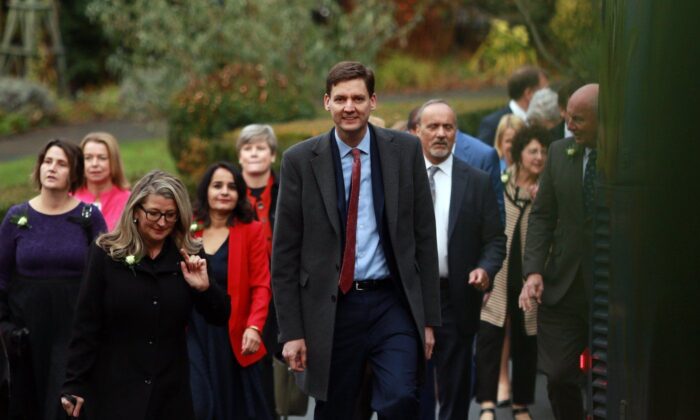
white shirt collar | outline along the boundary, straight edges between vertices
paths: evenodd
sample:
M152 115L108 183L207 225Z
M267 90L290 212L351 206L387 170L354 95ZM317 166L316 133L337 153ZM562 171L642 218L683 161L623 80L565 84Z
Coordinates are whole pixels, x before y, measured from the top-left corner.
M450 155L442 162L436 165L432 163L424 156L424 160L426 165L426 170L432 166L436 166L444 173L451 178L452 173L453 161L453 155L451 152Z
M509 103L509 107L514 115L520 118L524 121L528 120L527 119L527 115L526 111L521 108L516 101L511 99Z

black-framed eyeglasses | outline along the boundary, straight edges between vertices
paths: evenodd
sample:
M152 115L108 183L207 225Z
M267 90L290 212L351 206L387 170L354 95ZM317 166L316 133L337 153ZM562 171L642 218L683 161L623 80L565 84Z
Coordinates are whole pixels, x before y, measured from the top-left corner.
M144 211L147 220L153 222L158 222L162 217L168 223L172 223L178 220L179 216L177 212L173 211L167 212L160 212L159 210L151 209L147 209L142 206L139 206L140 209Z

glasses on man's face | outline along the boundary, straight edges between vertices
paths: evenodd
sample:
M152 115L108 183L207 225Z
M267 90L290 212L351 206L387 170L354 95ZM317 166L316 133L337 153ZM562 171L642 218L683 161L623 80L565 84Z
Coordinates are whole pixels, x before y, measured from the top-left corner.
M170 211L164 213L154 209L147 209L141 206L139 206L144 212L147 220L151 222L158 222L162 217L168 223L172 223L178 220L178 213L174 211Z

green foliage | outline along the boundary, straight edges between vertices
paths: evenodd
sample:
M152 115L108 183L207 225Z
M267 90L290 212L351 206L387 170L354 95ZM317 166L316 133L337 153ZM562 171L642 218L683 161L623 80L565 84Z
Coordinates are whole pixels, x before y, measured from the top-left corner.
M481 121L485 116L495 111L502 106L496 107L483 109L467 112L457 114L457 124L460 130L465 133L475 136L478 131L478 128Z
M69 98L60 98L58 102L59 116L60 120L71 123L78 123L99 120L117 119L126 115L121 103L121 96L119 87L115 85L107 85L99 89L78 91L73 99Z
M24 131L32 127L40 125L55 118L57 108L49 90L40 85L27 80L7 77L0 77L0 134L6 134Z
M464 86L465 82L473 75L460 57L454 58L450 57L439 60L431 60L400 53L395 53L381 60L376 70L377 88L378 92L404 91L448 90L455 87Z
M107 40L100 26L89 20L85 13L86 6L92 0L61 0L60 5L60 28L63 42L66 47L65 49L67 69L67 79L72 94L89 86L97 86L112 80L106 68L107 57L115 50L114 44Z
M526 64L536 64L536 51L531 47L527 29L521 25L509 25L506 21L499 19L492 19L489 33L486 40L479 48L470 61L469 68L475 73L479 72L486 77L497 78L507 77L517 68Z
M557 49L567 62L571 75L586 80L597 80L600 57L600 52L602 31L597 13L599 0L557 0L556 12L549 25Z
M195 178L210 161L223 159L226 148L219 145L216 140L221 138L226 131L259 121L281 121L313 115L314 111L312 104L303 100L295 85L290 85L286 76L272 71L267 71L263 66L232 64L205 78L191 80L188 86L177 95L168 114L169 131L168 135L169 149L181 173Z
M380 47L396 32L393 3L376 0L368 0L357 5L352 12L344 13L336 1L303 0L292 2L281 0L223 0L216 2L209 0L172 1L166 0L117 0L111 1L91 0L86 11L120 47L110 58L110 66L124 76L135 87L129 90L160 111L166 110L175 94L183 89L192 78L198 79L217 72L224 66L235 63L250 63L285 74L291 84L309 98L317 98L322 92L324 75L332 64L343 59L356 59L371 65ZM321 6L329 12L326 23L314 23L311 11Z

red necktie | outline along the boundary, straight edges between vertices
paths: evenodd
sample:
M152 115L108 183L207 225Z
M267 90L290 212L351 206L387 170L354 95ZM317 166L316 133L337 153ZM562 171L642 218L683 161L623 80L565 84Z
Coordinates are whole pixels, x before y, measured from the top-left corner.
M359 199L361 171L360 150L355 148L352 149L353 159L351 178L351 188L346 227L346 239L343 257L342 269L340 274L339 285L341 291L345 294L351 289L354 278L355 261L357 216Z

